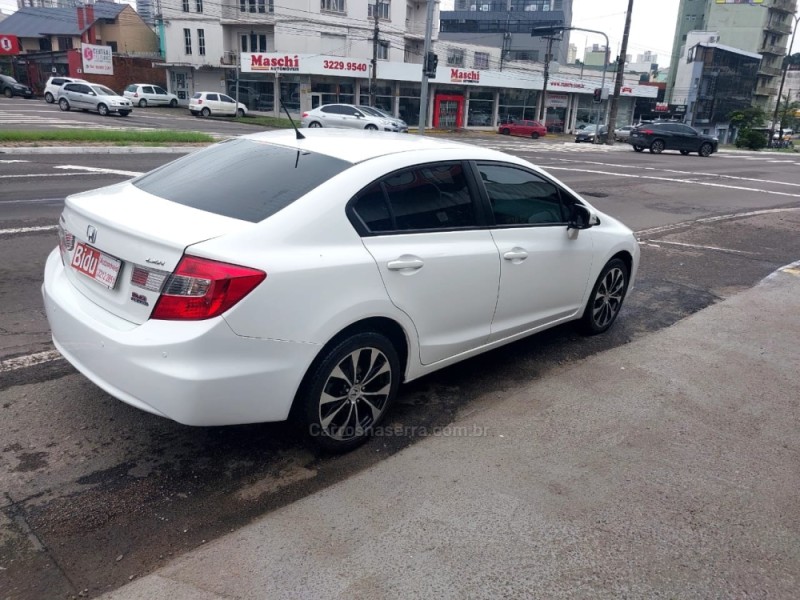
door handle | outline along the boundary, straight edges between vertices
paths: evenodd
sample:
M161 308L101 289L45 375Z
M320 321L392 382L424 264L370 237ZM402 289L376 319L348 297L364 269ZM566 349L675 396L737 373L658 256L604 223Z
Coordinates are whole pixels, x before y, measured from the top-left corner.
M387 263L387 269L395 271L399 271L408 269L413 270L418 270L424 266L424 261L417 257L409 256L405 255L398 258Z
M520 262L528 257L528 253L523 249L517 247L503 254L503 258L510 261L516 261Z

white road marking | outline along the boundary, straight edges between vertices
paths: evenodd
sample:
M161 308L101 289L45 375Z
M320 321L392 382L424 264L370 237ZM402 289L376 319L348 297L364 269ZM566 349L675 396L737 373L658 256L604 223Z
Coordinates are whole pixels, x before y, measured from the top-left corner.
M661 181L720 188L725 189L762 193L796 198L800 198L800 194L796 194L748 187L722 184L710 182L698 181L674 178L643 175L638 175L597 170L552 166L544 166L545 170L559 170L593 174L599 174L619 177Z
M84 173L86 172L72 173L67 172L63 173L53 173L31 174L0 175L0 179L8 179L31 178L56 177L79 176L85 176L88 174L103 174L101 173Z
M800 187L800 183L792 183L784 181L744 177L711 173L678 170L655 167L643 167L638 165L605 163L601 162L556 158L560 162L565 162L583 164L588 164L607 167L628 168L644 171L659 171L667 173L682 174L698 177L711 177L734 180L747 181L788 186L796 187Z
M57 230L57 225L51 226L37 226L17 228L5 229L0 230L0 236L27 233L31 233L47 231L53 231Z
M55 169L72 170L78 170L91 173L104 174L113 174L131 176L135 176L142 175L142 172L137 172L113 169L101 168L84 166L70 165L59 165L54 167Z
M0 164L19 163L23 163L28 162L30 161L24 160L0 160Z
M0 361L0 373L4 373L45 363L63 359L60 353L56 349L37 353Z
M665 244L698 249L719 251L731 253L754 255L755 253L737 250L705 245L684 243L682 242L659 240L654 240L652 241L658 244Z
M722 215L710 217L705 217L690 221L687 221L655 227L641 230L635 232L637 236L649 236L674 230L686 228L696 224L703 224L748 217L786 212L795 212L800 211L800 207L788 207L786 208L767 209Z

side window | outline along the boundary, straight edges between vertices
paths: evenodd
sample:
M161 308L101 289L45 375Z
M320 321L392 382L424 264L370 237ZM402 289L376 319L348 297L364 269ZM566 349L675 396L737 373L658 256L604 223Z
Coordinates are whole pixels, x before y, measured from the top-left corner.
M154 92L153 88L150 86L144 86L143 89L143 93L149 94L153 94Z
M93 91L88 85L78 84L76 84L76 88L75 88L79 93L88 94Z
M231 97L221 94L220 95L220 100L227 103L234 103L234 101Z
M207 94L207 100L210 101L218 101L219 99L218 94L213 94L209 93L211 94Z
M477 220L474 205L462 164L458 163L436 163L399 171L386 177L367 188L359 194L352 206L352 210L371 232L437 230L477 226Z
M326 106L321 109L322 112L330 114L342 114L342 112L339 106L335 105L329 105L331 106Z
M159 95L166 95L167 92L162 88L157 86L154 86L154 92Z
M479 164L478 169L489 199L497 225L528 225L557 224L566 222L558 188L552 183L531 172L511 166Z
M61 86L64 84L64 80L59 78L54 78L51 83L56 86Z
M131 84L126 87L125 91L132 92L136 92L137 88L138 87L134 84Z

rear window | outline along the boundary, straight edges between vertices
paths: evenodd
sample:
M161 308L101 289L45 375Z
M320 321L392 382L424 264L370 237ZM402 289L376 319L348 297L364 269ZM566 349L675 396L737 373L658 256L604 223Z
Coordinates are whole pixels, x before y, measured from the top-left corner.
M140 189L173 202L224 216L252 222L259 222L276 213L329 179L350 167L351 163L324 155L296 150L246 139L236 139L215 145L165 165L134 180L133 184Z

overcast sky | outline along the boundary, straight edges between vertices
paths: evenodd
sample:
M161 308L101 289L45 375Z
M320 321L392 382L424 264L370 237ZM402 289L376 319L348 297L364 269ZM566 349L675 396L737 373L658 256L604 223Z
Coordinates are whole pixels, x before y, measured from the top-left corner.
M628 51L635 61L637 55L649 50L658 55L658 62L663 68L669 61L676 22L679 0L635 0ZM573 26L603 31L610 37L612 59L615 57L621 44L628 0L573 0ZM601 35L572 32L570 41L578 47L578 58L582 58L584 46L604 42ZM0 7L7 13L16 8L16 0L0 0ZM442 0L442 9L452 9L453 0ZM795 42L795 51L800 51L800 39ZM350 0L351 2L364 0Z

